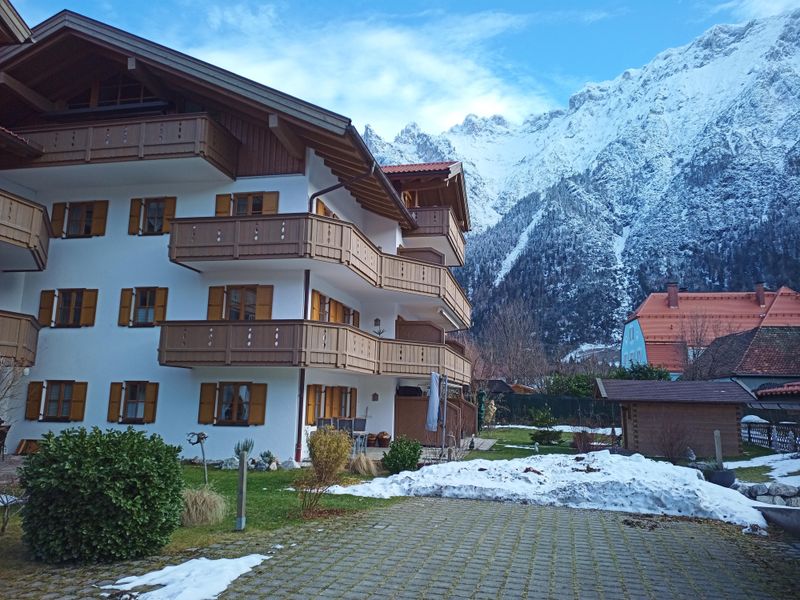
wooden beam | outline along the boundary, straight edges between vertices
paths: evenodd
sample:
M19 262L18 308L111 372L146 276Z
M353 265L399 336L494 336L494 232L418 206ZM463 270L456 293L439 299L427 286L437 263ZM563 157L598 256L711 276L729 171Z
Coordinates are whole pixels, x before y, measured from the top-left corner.
M169 92L158 78L139 60L135 57L127 57L127 66L128 74L138 81L158 97L165 100L170 96Z
M24 101L41 112L52 112L58 109L57 105L20 81L5 72L0 72L0 87L6 87Z
M269 129L286 149L290 155L297 159L304 160L305 156L305 145L302 141L286 123L276 114L269 114L268 121Z

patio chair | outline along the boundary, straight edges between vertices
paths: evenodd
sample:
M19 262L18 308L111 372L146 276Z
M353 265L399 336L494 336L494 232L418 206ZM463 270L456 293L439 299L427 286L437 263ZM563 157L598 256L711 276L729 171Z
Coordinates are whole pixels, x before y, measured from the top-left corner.
M318 428L319 428L327 426L334 427L336 426L335 421L333 418L318 418L316 424Z
M353 419L349 418L340 418L336 420L336 427L338 430L347 432L351 436L353 432Z

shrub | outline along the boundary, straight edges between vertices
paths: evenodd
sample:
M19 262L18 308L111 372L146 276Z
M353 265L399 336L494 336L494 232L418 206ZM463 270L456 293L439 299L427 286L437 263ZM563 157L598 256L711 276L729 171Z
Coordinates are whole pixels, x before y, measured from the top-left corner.
M239 458L241 451L245 452L248 457L251 454L254 446L254 440L251 438L246 438L237 442L236 443L234 449L234 457Z
M312 511L317 507L322 496L330 487L338 483L340 479L340 475L346 464L351 450L352 440L346 432L335 430L330 427L322 427L311 433L308 438L309 453L312 465L311 469L301 471L295 482L295 486L298 490L302 509L304 513Z
M662 426L656 437L656 443L659 454L674 464L686 457L688 451L689 437L688 431L686 427L683 423L671 421L667 421Z
M181 447L166 445L158 435L146 436L143 432L132 430L103 432L96 426L90 430L79 428L67 429L58 435L44 434L37 453L29 456L20 470L20 481L28 496L28 501L22 510L23 537L36 559L52 562L77 561L107 561L140 557L155 552L168 542L171 534L179 525L183 506L181 493L183 482L178 456Z
M409 439L402 436L393 441L390 445L388 453L385 452L382 459L382 464L390 473L395 474L403 471L412 470L416 470L422 453L422 446L418 441Z
M182 525L188 527L199 525L214 525L222 522L227 512L227 500L210 486L207 485L199 488L187 488L182 491L184 505L182 517Z
M364 453L360 453L351 461L350 468L351 472L359 475L375 477L377 474L377 469L374 461L370 459Z
M530 411L531 420L534 426L540 429L533 430L530 434L531 442L543 445L554 445L560 442L561 438L560 432L551 428L556 424L556 420L553 416L550 407L546 405L541 408L531 408Z
M593 432L578 431L573 434L573 446L577 449L579 453L583 454L591 451L596 440L597 436Z

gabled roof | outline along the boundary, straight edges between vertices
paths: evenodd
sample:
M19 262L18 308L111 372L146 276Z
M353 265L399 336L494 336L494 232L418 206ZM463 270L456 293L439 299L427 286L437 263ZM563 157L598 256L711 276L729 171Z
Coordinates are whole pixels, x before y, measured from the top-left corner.
M683 403L743 404L753 400L752 395L738 383L732 382L700 381L666 381L644 380L614 380L597 378L596 383L597 396L611 402Z
M646 342L702 341L704 345L722 335L751 329L760 325L800 325L800 294L785 286L776 291L765 291L763 308L757 300L756 292L678 292L678 307L668 307L668 292L652 292L626 321L638 320Z
M446 161L444 162L434 162L413 164L393 165L383 166L382 169L386 174L414 174L423 173L427 174L433 172L443 172L450 173L451 169L454 165L459 165L458 161Z
M713 341L684 373L685 379L714 379L730 377L756 376L779 377L800 377L800 327L770 327L764 326L744 332L723 336Z
M25 22L11 3L7 0L0 0L0 46L8 44L20 44L26 41L31 35L31 31Z
M181 87L217 99L219 104L258 115L266 122L270 115L278 115L307 146L313 149L360 203L366 208L395 220L404 227L414 229L416 223L386 175L379 169L373 156L348 118L153 42L65 9L34 28L33 33L35 43L0 48L0 71L13 70L26 61L43 53L65 36L74 36L101 48L118 58L131 57L158 76L173 81Z
M778 387L763 389L756 391L756 395L760 398L764 397L768 398L782 396L795 396L800 398L800 381L796 381L787 383L782 386Z

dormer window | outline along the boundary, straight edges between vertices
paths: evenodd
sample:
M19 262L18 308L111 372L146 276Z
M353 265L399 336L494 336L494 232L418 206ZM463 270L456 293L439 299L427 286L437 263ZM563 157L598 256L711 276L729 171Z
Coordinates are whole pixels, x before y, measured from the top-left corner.
M121 106L133 104L139 104L160 100L141 83L124 74L119 74L102 81L94 81L89 89L85 90L68 101L69 110L104 107Z

